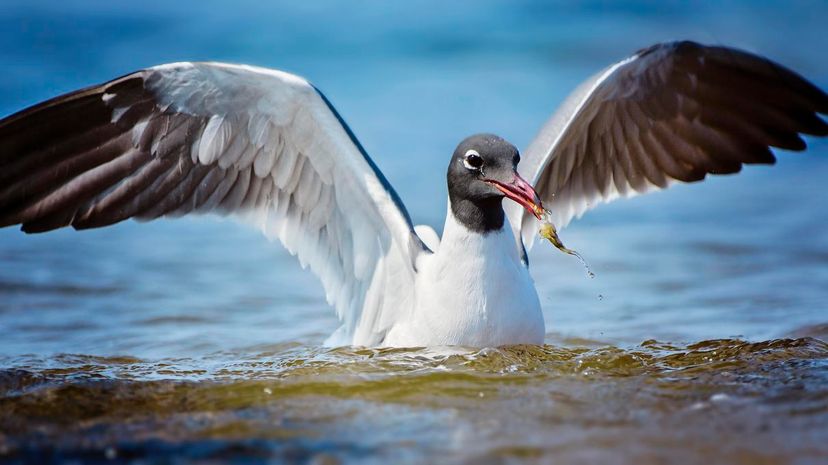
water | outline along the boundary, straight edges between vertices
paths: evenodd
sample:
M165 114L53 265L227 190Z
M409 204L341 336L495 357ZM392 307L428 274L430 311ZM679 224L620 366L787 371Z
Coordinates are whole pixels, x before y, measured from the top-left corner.
M828 212L823 184L828 174L828 142L811 140L807 154L782 153L776 167L748 167L743 173L600 207L562 231L568 245L588 256L597 278L587 279L579 263L540 242L530 256L548 327L547 346L500 349L412 350L324 349L319 345L337 324L315 279L277 245L234 223L207 218L139 224L130 222L102 230L27 236L12 229L0 230L0 462L300 463L824 463L828 450ZM6 114L53 95L157 63L188 59L213 59L277 67L305 75L326 92L405 201L415 221L441 228L445 212L445 164L456 143L470 133L491 130L524 147L551 111L580 80L631 51L659 40L686 38L759 50L828 88L826 7L823 3L742 2L684 5L677 2L591 3L476 2L338 3L168 2L6 1L0 7L0 113Z
M173 455L192 460L327 463L483 462L554 461L558 463L617 463L619 453L634 462L792 463L786 460L795 456L798 463L817 463L828 451L825 445L827 344L807 337L754 343L732 340L709 341L681 347L649 340L634 348L591 348L569 341L543 347L492 349L450 355L418 350L323 349L287 344L236 353L152 361L131 358L64 355L52 358L20 357L3 361L20 367L0 378L0 385L7 393L0 403L4 413L1 425L25 440L12 457L44 463L57 457L104 463L108 454L130 459L164 458Z

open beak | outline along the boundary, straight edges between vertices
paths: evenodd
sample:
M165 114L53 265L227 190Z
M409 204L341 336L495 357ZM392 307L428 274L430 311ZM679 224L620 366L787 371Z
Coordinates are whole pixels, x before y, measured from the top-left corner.
M521 205L538 219L541 220L544 210L539 196L530 184L515 172L512 180L507 183L492 179L484 179L484 181L492 185L505 194L505 196Z

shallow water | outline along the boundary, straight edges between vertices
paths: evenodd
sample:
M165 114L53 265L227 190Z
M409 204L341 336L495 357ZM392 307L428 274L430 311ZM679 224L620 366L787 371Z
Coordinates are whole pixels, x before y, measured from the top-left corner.
M326 349L289 344L263 348L258 352L224 352L196 358L150 359L64 355L47 358L19 355L1 361L15 367L0 374L0 427L8 432L2 447L11 462L81 459L85 462L104 462L113 457L125 459L164 459L174 455L183 461L263 460L308 463L386 463L439 462L497 463L527 460L560 463L616 463L620 453L630 462L665 463L680 459L688 463L819 463L828 453L824 432L828 425L828 345L811 337L751 343L732 339L705 341L684 347L651 340L627 349L562 340L560 345L471 351Z
M547 346L497 349L368 350L320 348L337 323L315 279L277 245L240 226L208 218L124 224L102 230L28 236L11 229L0 230L0 463L126 462L273 463L824 463L828 454L828 216L824 181L828 176L828 142L812 140L806 155L781 154L778 164L601 207L560 232L562 241L585 256L597 277L588 280L579 262L540 242L529 256L548 328ZM682 38L741 46L770 55L828 88L826 5L783 2L731 2L686 6L664 2L603 3L467 2L360 3L360 9L335 2L308 5L200 2L147 1L131 5L74 0L66 2L5 1L0 10L0 113L5 114L48 97L153 64L186 59L214 59L278 67L306 75L325 91L403 198L414 220L440 228L445 214L445 162L459 139L473 132L495 131L523 148L552 110L580 80L626 54L655 41Z

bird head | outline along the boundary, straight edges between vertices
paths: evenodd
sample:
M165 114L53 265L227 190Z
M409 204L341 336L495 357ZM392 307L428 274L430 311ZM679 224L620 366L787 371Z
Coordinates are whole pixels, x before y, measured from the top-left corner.
M543 209L540 198L532 186L517 173L517 166L520 160L520 154L516 147L504 139L492 134L477 134L464 139L455 150L450 163L447 176L449 192L454 196L472 201L498 200L505 197L516 202L540 219Z

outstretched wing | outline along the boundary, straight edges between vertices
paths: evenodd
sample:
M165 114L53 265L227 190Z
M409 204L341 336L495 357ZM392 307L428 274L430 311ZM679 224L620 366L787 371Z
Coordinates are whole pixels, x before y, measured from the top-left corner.
M762 57L729 48L703 46L689 41L654 45L608 68L581 85L544 126L523 155L520 171L535 187L557 226L562 227L597 204L668 187L671 183L700 181L708 174L738 173L743 164L776 162L769 146L798 151L807 148L799 134L828 136L828 125L816 113L828 113L828 95L797 74ZM516 207L509 212L512 223L522 234L525 245L530 248L537 231L537 219Z
M322 94L302 78L274 70L216 63L177 63L142 70L110 82L52 99L0 121L0 226L20 224L25 232L42 232L70 225L77 229L106 226L129 218L150 219L202 212L230 215L258 227L270 238L277 238L320 277L328 297L344 324L335 343L370 345L380 342L386 329L407 306L414 278L413 260L425 250L396 194Z

